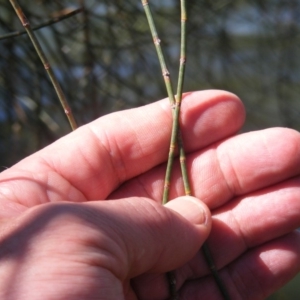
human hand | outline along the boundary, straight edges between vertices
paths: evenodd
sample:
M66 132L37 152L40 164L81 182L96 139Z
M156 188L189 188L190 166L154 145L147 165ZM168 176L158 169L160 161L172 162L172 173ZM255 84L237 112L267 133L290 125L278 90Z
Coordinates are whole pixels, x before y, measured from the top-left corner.
M160 205L172 117L167 99L141 108L108 115L82 127L48 147L22 161L0 175L1 212L0 265L0 299L166 299L169 295L165 272L176 269L177 288L182 299L222 299L217 289L201 254L198 250L210 231L211 219L205 206L194 198L181 198L170 202L165 208ZM290 279L299 271L300 236L294 230L299 227L300 219L299 187L300 137L297 132L287 129L271 129L234 136L244 122L244 110L240 101L232 94L218 91L207 91L186 94L182 106L182 130L194 195L205 203L212 211L212 230L208 242L221 276L233 299L263 299ZM175 165L171 198L176 198L183 194L180 178L179 166ZM203 213L196 213L197 205L203 208ZM99 201L113 198L116 201Z

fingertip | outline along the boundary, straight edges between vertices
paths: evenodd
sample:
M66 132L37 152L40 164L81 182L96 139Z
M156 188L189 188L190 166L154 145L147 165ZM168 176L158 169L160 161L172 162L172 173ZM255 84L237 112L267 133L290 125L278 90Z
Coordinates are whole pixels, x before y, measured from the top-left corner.
M242 128L245 120L245 109L243 104L239 97L232 93L219 90L206 90L204 91L193 92L184 96L182 104L182 118L181 116L182 134L186 151L188 152L193 151L225 138L234 134Z

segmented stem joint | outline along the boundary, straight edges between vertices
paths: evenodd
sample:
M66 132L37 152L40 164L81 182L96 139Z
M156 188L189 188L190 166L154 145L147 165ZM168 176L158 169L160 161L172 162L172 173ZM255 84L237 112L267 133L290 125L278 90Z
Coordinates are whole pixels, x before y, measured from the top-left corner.
M154 43L156 46L160 45L161 41L157 36L153 38Z
M25 27L25 28L30 26L29 20L27 19L22 10L20 6L16 5L15 8L15 10L20 20L23 27Z
M44 69L47 70L49 70L51 67L49 63L44 63L43 66L44 64Z

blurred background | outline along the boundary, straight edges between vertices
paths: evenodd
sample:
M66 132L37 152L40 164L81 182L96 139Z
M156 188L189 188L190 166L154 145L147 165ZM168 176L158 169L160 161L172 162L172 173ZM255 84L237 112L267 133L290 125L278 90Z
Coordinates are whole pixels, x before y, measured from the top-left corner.
M274 126L283 126L300 130L300 1L260 0L245 1L215 0L187 0L188 17L188 48L185 91L207 89L225 89L237 94L245 103L248 118L242 131L249 131ZM36 34L68 99L77 122L81 125L110 112L139 106L166 97L166 93L147 22L140 1L126 0L51 0L18 0L33 28L37 27ZM8 0L0 0L0 171L10 166L14 163L70 132L70 127L43 67L27 36L20 34L23 29ZM150 2L174 84L177 80L180 28L180 0L151 0ZM300 285L297 279L269 299L299 299Z

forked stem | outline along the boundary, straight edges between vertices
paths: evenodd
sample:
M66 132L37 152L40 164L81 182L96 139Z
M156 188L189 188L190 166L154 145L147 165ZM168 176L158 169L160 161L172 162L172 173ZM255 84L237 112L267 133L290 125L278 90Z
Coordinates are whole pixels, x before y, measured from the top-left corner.
M27 33L45 69L48 74L51 81L58 97L60 101L72 129L73 130L77 129L77 125L73 115L70 107L64 94L46 57L34 33L31 28L30 24L24 13L22 9L16 0L9 0L12 5L23 26Z
M185 0L181 0L181 30L180 63L177 90L176 100L175 100L170 78L170 73L168 72L157 32L149 5L147 0L141 0L147 17L150 29L156 49L161 67L166 87L170 101L175 107L175 111L173 113L173 120L172 131L169 154L165 179L163 199L163 205L167 202L169 197L170 181L176 146L178 141L179 148L181 169L185 192L186 195L191 195L191 191L186 164L186 158L184 150L183 143L180 131L180 124L179 120L182 97L182 92L186 61L186 23L187 17ZM225 286L220 277L214 263L207 243L204 243L202 250L205 258L214 277L220 291L225 300L231 300ZM169 283L172 300L175 300L179 298L178 294L176 291L176 280L174 272L169 272L167 275Z

